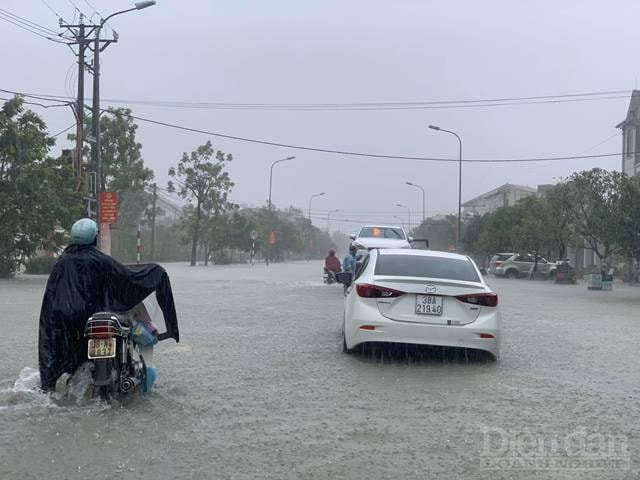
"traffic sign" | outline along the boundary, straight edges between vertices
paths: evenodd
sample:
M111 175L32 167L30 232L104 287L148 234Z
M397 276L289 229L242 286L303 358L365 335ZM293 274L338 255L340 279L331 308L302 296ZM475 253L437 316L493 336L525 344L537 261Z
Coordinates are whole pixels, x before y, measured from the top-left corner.
M252 230L250 233L250 238L255 241L258 237L258 232L256 230Z
M118 201L119 199L118 192L113 192L108 191L104 192L100 192L100 224L116 224L118 217Z

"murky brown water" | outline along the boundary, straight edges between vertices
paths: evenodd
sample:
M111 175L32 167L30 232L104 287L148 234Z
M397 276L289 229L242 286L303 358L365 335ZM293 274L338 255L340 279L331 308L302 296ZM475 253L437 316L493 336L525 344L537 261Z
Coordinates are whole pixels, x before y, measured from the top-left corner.
M163 342L155 353L160 378L153 395L134 398L125 405L110 407L97 403L61 405L28 388L38 381L27 368L37 368L37 317L45 279L32 277L0 282L0 354L0 478L172 479L341 478L638 478L640 438L640 371L637 352L640 344L640 288L619 287L613 292L587 292L583 286L556 286L541 282L489 280L500 294L505 326L502 358L496 363L466 363L457 356L424 351L408 356L391 352L352 356L341 354L342 288L320 284L320 263L298 263L289 265L209 267L168 266L176 296L183 344ZM627 464L617 469L556 468L552 470L490 470L489 462L509 438L576 438L583 427L587 434L614 434L627 441ZM491 433L499 435L498 444L489 442Z

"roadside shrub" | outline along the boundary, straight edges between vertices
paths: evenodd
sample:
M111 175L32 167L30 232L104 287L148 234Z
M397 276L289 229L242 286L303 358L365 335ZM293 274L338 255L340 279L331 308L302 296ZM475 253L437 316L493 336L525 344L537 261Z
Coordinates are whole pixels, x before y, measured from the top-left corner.
M57 258L51 257L34 257L28 261L26 265L26 269L25 273L30 274L50 274L54 266L57 261Z

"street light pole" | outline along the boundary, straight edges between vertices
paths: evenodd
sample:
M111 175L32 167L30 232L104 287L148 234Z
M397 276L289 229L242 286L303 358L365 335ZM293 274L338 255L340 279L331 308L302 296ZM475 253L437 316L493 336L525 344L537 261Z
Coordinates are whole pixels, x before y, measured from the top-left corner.
M400 224L403 229L404 227L404 218L403 220L400 216L394 215L393 214L393 218L397 218L396 219L400 220Z
M327 233L330 234L330 222L331 214L334 213L338 212L341 210L339 209L334 209L336 210L329 211L327 215Z
M311 196L309 200L308 209L308 217L311 222L311 207L312 201L313 199L326 194L325 192L322 192Z
M408 213L408 226L409 234L411 231L411 226L412 228L411 221L411 212L409 207L405 205L399 203L395 205L402 208L406 208Z
M412 186L420 189L422 193L422 223L424 224L426 219L425 204L426 204L425 199L425 191L423 187L419 185L413 183L409 181L405 181L406 185ZM426 229L426 224L425 227Z
M295 159L297 157L293 156L290 156L292 157L289 157L274 161L271 165L270 170L269 189L268 206L268 210L271 211L272 209L272 188L273 170L274 166L279 163Z
M461 212L462 198L461 194L462 188L462 142L460 136L456 133L452 131L444 129L434 125L429 125L430 129L447 133L454 135L457 139L459 143L459 180L458 203L458 216L457 220L456 243L456 250L459 251L461 243Z
M100 52L106 48L109 44L117 41L117 37L115 38L103 41L104 45L101 47L100 33L104 25L107 21L115 16L137 10L141 10L148 7L155 5L156 1L142 1L134 4L134 7L113 13L102 19L95 32L94 46L93 71L93 91L92 114L92 126L94 141L92 151L92 158L94 166L96 170L96 185L97 215L98 223L100 223L100 193L102 190L102 179L100 123Z

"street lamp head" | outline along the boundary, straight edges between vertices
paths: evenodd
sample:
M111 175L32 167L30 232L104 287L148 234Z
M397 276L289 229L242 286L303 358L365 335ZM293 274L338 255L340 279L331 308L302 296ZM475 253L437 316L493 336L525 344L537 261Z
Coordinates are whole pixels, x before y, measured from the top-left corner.
M406 183L406 185L414 186L414 184L412 182L408 181L404 182Z
M438 126L433 125L429 125L428 128L439 131L440 130L442 129Z
M322 192L317 195L320 196L327 194L324 192Z
M150 0L148 1L144 1L136 2L134 5L137 10L141 10L148 7L153 6L157 3L156 2L155 0Z
M296 158L295 156L291 156L284 159L285 160L292 160Z
M403 207L405 207L403 204L397 203L396 206L401 207L405 208Z

